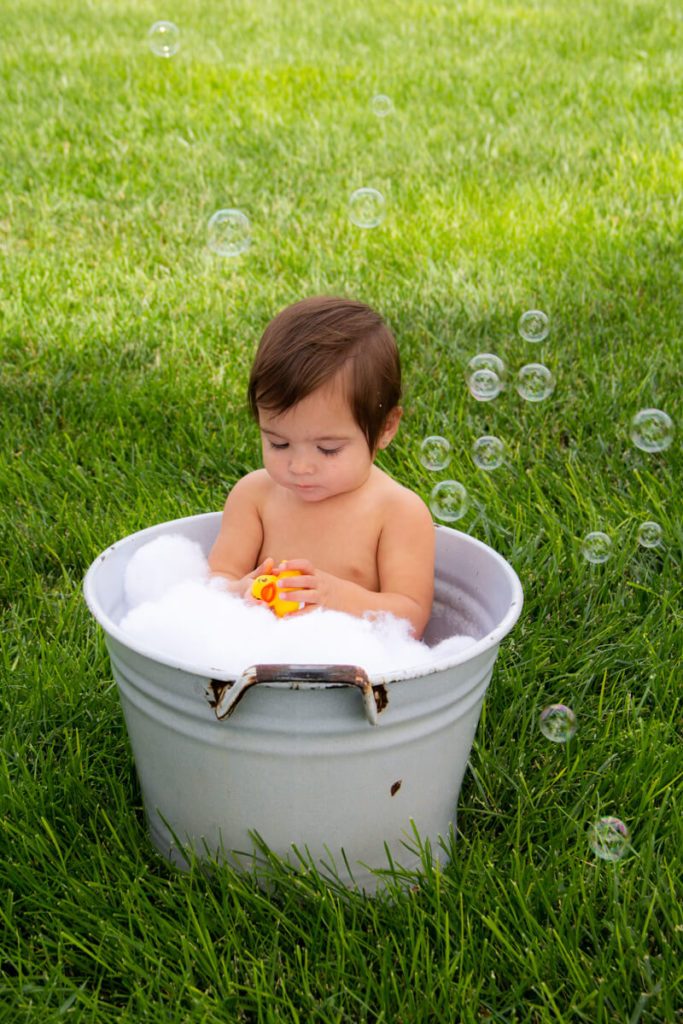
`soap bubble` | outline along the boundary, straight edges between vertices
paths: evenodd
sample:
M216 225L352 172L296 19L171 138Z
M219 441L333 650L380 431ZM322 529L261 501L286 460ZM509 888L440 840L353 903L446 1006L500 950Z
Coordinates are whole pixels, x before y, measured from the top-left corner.
M420 451L420 460L425 468L431 471L438 471L444 469L450 461L451 455L451 447L449 441L443 437L434 435L427 437L422 441Z
M630 437L636 447L648 452L657 452L668 448L672 442L674 434L674 425L670 417L663 411L656 409L646 409L638 411L631 420L630 429Z
M466 368L465 375L468 388L473 397L479 401L489 401L497 397L502 389L505 371L505 366L501 358L491 353L479 353L472 358Z
M493 370L481 369L473 372L469 377L467 381L467 385L471 395L478 401L490 401L496 398L502 389L502 383L498 375Z
M601 859L609 861L618 861L628 849L630 839L628 829L620 819L610 816L599 819L589 827L589 842L594 853Z
M473 460L478 467L486 471L491 471L496 469L502 464L505 453L505 447L503 442L498 438L492 435L484 435L475 440L472 447L472 454Z
M349 217L356 226L363 228L372 228L378 226L385 217L385 198L377 189L364 187L354 191L349 200Z
M179 28L173 23L168 21L157 21L152 25L147 34L147 39L150 50L156 55L165 58L169 58L175 54L179 48L180 34Z
M554 377L549 369L540 363L531 363L522 367L517 374L516 383L516 389L522 398L531 402L538 402L544 400L553 392L555 385Z
M524 340L535 343L539 343L547 337L550 328L548 316L543 312L539 310L528 310L521 315L518 322L518 330L520 335Z
M582 552L587 561L595 564L599 564L608 560L611 554L612 541L608 535L599 531L595 531L587 534L584 538L582 544Z
M475 371L483 369L492 371L503 381L505 373L505 365L502 359L498 356L492 353L478 353L468 362L465 374L467 380Z
M640 526L638 530L638 542L642 547L649 548L657 547L661 542L663 534L662 526L654 521L645 521Z
M222 209L214 213L211 217L208 224L208 245L217 255L233 257L243 253L249 246L251 241L250 222L246 215L237 209Z
M384 94L376 94L372 101L372 109L376 116L383 118L387 116L393 112L394 106L391 98Z
M467 510L468 498L467 491L461 483L451 480L439 482L432 490L430 498L430 507L436 517L444 521L455 521L461 518Z
M545 708L541 714L539 721L539 728L545 737L555 743L565 743L574 736L576 731L576 717L571 708L562 704L553 704Z

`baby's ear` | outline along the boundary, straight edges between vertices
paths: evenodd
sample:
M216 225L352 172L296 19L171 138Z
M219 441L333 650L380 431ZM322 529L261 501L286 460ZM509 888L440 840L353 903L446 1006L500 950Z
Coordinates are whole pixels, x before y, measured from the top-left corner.
M393 439L397 432L403 411L401 406L395 406L386 416L379 438L377 447L380 449L386 448Z

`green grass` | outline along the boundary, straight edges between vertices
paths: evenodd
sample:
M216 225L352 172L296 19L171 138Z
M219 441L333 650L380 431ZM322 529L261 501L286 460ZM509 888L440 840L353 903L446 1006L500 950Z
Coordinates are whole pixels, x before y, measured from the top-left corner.
M0 788L0 1021L272 1022L674 1022L683 1020L681 603L681 459L683 208L683 14L666 0L395 2L170 1L162 10L147 2L8 0L0 42L0 218L2 725ZM111 541L157 521L219 508L230 485L260 459L243 398L251 356L266 321L289 301L321 291L344 293L376 305L397 331L405 369L405 420L382 465L427 498L435 478L418 464L419 441L440 432L454 444L453 474L469 488L471 507L459 526L493 545L515 565L526 591L523 618L500 652L463 788L451 864L373 901L324 885L315 864L295 870L273 862L277 883L270 895L224 867L178 875L154 854L146 833L138 784L102 637L83 604L80 587L87 566ZM490 405L471 400L462 373L472 354L497 351L513 374L524 362L544 360L558 378L554 395L536 407L523 403L511 386ZM253 247L234 263L214 256L206 246L207 217L223 206L238 206L252 219ZM648 405L665 409L679 426L671 449L648 456L628 441L629 418ZM620 817L631 830L631 850L615 865L596 861L586 841L587 824L604 813ZM362 184L382 189L389 212L380 228L362 233L346 217L347 195ZM580 728L566 748L547 743L537 728L541 709L555 700L572 704ZM171 61L152 57L143 38L158 17L180 25L183 46ZM486 432L506 439L507 464L489 476L472 465L470 443ZM553 319L549 341L534 347L516 337L516 319L528 307L543 307ZM601 567L584 563L579 541L592 528L613 536L614 556ZM665 544L648 552L635 541L639 522L660 521ZM377 91L391 95L396 113L380 123L369 107Z

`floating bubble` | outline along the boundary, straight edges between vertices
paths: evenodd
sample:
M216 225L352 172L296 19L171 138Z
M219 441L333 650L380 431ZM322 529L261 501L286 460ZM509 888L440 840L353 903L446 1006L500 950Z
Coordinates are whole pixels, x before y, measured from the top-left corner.
M529 342L538 343L544 340L547 336L550 329L549 318L545 313L539 310L528 310L521 315L518 322L518 332L523 339Z
M640 526L638 530L638 542L642 547L649 548L657 547L661 542L663 535L663 530L659 523L652 521L645 521Z
M180 44L180 32L178 27L174 23L167 21L157 21L152 25L147 34L147 39L150 50L156 55L165 58L169 58L177 52Z
M516 388L521 397L527 401L538 402L547 398L553 392L555 385L555 380L550 370L542 364L536 363L531 363L524 366L519 370L516 380Z
M591 825L589 829L589 842L594 853L601 859L609 861L618 861L628 849L630 838L628 830L624 823L616 817L608 816L600 819Z
M545 708L541 714L539 721L539 728L545 737L555 743L565 743L574 736L576 731L576 716L571 708L562 704L552 704Z
M439 482L432 490L430 498L430 506L433 513L437 518L446 521L455 521L461 518L466 512L468 503L468 497L466 489L461 483L451 480Z
M595 531L587 534L584 538L582 544L582 552L587 561L595 564L599 564L608 560L611 554L612 541L608 535L599 531Z
M214 213L211 217L208 224L208 245L217 255L232 257L240 255L249 247L251 241L250 222L246 215L237 209L222 209Z
M468 364L465 372L466 382L471 395L478 401L489 401L495 399L503 388L505 369L502 359L491 353L479 353L472 358Z
M492 471L500 467L504 459L505 451L504 443L498 438L492 435L484 435L475 440L472 447L472 457L475 464L484 471Z
M427 437L422 441L420 451L420 460L425 468L431 471L438 471L444 469L450 461L451 455L451 447L449 441L443 437L434 435Z
M349 200L349 217L356 226L363 228L372 228L378 226L385 217L385 200L383 195L376 189L364 187L354 191Z
M670 417L662 410L654 409L646 409L638 411L631 420L630 429L630 438L639 449L649 452L657 452L668 448L672 442L674 434L674 424Z
M467 381L477 371L482 369L492 371L503 381L505 374L505 365L502 359L493 353L477 353L469 362L466 368L465 375Z
M502 383L498 375L493 370L485 369L481 369L473 372L469 377L467 381L467 385L471 395L478 401L490 401L496 398L502 389Z
M376 94L372 101L372 109L376 116L383 118L391 114L395 108L390 97L384 94Z

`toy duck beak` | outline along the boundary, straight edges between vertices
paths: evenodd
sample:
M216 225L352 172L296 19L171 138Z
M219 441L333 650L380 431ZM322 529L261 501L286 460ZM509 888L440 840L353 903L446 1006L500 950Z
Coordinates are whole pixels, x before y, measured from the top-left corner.
M259 593L259 598L267 603L271 603L275 598L277 593L275 583L269 582L264 584Z

